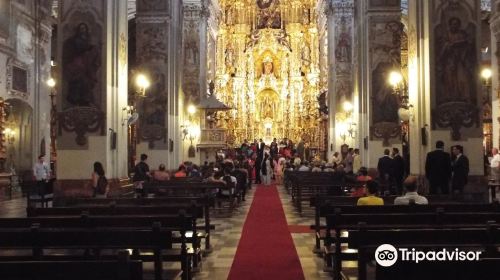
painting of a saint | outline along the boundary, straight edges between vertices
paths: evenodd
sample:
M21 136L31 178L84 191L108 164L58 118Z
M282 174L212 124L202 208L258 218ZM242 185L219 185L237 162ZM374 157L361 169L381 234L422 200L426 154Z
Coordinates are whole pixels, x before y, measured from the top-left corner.
M373 90L372 113L373 123L386 122L398 122L399 118L398 114L399 104L398 97L394 94L393 89L387 82L387 78L389 74L393 68L393 65L388 63L380 63L377 67L373 72Z
M263 64L263 71L264 75L269 75L273 74L273 65L272 61L265 61Z
M260 9L266 9L270 7L273 4L273 0L257 0L257 4Z
M73 35L64 41L63 50L63 80L65 84L65 97L67 102L74 106L90 106L95 105L94 98L94 91L95 87L98 83L98 75L101 62L98 47L92 43L89 27L86 23L80 23L77 26Z
M336 47L335 54L336 58L338 62L350 62L351 58L351 54L350 37L348 33L344 32L339 35L339 40Z
M437 64L436 66L438 77L441 82L438 97L437 104L453 101L471 102L473 99L475 85L473 81L475 80L476 59L474 39L462 28L462 22L458 17L453 17L448 20L448 24L446 32L437 40L438 48Z

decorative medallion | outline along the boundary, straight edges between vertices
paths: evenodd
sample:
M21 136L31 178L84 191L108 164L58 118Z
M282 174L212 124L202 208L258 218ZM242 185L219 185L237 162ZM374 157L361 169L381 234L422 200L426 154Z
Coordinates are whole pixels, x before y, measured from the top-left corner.
M140 130L141 136L141 140L143 140L148 141L148 145L149 149L153 149L155 146L155 141L158 141L163 140L163 143L166 143L167 137L167 130L164 126L160 125L156 125L154 124L152 125L144 125Z
M432 128L435 129L438 127L445 128L451 128L452 140L457 141L461 140L461 135L460 130L462 127L469 128L475 125L475 127L479 127L479 110L474 104L462 102L451 102L440 105L432 111Z
M370 137L372 141L376 139L383 139L383 146L386 147L390 146L389 139L399 137L401 134L401 127L398 123L388 122L379 122L381 123L377 123L370 127Z
M58 113L59 131L59 135L62 135L62 131L69 132L75 132L77 136L76 136L75 140L78 145L83 146L89 143L85 134L100 131L100 135L105 135L105 113L101 111L94 107L73 107Z

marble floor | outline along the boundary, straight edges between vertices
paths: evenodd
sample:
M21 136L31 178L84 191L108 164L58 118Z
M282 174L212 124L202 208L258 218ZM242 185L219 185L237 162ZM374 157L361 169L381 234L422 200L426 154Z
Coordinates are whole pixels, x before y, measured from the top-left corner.
M235 255L246 217L248 213L253 200L253 195L256 187L254 186L247 194L246 201L242 202L239 207L235 209L230 213L226 210L215 210L212 216L212 222L215 226L215 230L212 235L211 239L213 250L203 258L201 271L194 274L194 279L227 279ZM282 186L277 186L285 214L297 252L301 263L305 278L309 280L318 279L331 279L331 274L323 271L323 267L324 263L321 257L313 253L314 241L314 233L306 229L314 222L314 212L306 206L302 216L292 207L291 197ZM10 200L0 202L0 217L26 217L26 198L17 198ZM350 280L356 280L356 263L350 262L343 263L346 272ZM166 262L165 267L176 268ZM146 264L144 269L149 270L150 264Z

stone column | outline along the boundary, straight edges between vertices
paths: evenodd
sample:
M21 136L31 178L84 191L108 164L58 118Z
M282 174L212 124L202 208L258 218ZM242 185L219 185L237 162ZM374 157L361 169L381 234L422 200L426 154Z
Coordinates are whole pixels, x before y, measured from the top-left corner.
M80 1L76 0L59 2L58 43L57 59L59 66L61 81L57 86L58 92L58 187L56 191L68 195L90 195L92 191L89 184L94 162L98 161L102 163L112 188L116 187L121 179L127 178L127 127L122 125L123 114L122 109L127 103L127 5L125 1L113 0L109 1L99 0Z
M500 143L500 102L499 98L500 90L500 44L500 14L498 11L498 6L500 5L500 1L494 0L492 4L490 23L491 35L491 68L493 73L491 81L492 83L492 107L493 137L492 141L493 147L499 147Z
M447 151L452 145L464 145L464 154L468 156L470 163L470 176L484 175L483 162L482 143L483 142L481 120L481 100L480 77L479 73L481 24L480 13L480 0L451 1L439 0L433 0L428 7L429 19L430 74L429 123L431 128L429 140L429 144L433 145L436 140L444 140ZM456 39L465 40L464 44L456 45Z
M136 73L144 73L150 81L151 85L146 92L146 97L136 97L134 100L140 116L138 124L138 133L137 158L143 153L148 154L148 161L153 168L166 161L169 155L168 151L169 143L167 136L167 122L169 119L167 115L169 104L169 85L172 80L169 74L169 60L174 58L169 54L169 38L173 36L169 29L171 22L171 5L170 1L152 1L144 0L137 2L136 29L136 54L137 64L135 69Z
M336 130L332 132L331 137L335 138L332 154L336 151L340 151L341 144L347 144L351 147L357 145L356 141L357 133L348 134L347 129L356 129L358 107L354 105L353 93L353 48L354 22L354 4L350 1L333 1L331 5L331 10L332 16L329 17L329 34L331 35L329 43L329 57L331 64L329 90L331 103L330 112L330 122L335 123ZM343 111L343 106L344 102L350 102L354 106L350 116ZM340 137L342 133L344 138ZM342 129L342 131L337 130Z
M369 137L368 148L370 152L365 154L364 163L371 167L377 167L378 158L382 155L385 148L397 146L401 149L400 128L398 113L398 98L393 93L393 89L387 82L391 69L401 69L401 38L403 31L403 26L401 22L401 12L400 1L386 1L370 0L368 1L361 1L358 18L359 28L358 36L361 60L359 61L358 74L359 79L357 86L361 108L359 124L360 140Z

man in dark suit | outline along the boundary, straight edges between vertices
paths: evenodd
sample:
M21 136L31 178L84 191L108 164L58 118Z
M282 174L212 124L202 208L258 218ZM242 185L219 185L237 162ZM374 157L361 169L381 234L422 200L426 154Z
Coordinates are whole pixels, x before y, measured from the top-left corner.
M404 160L400 154L399 153L399 149L397 148L393 148L392 154L393 158L393 176L396 187L396 191L398 195L403 193L403 181L405 170L405 164Z
M437 194L439 189L442 194L449 194L449 182L451 175L451 159L450 155L446 152L444 152L444 141L436 141L436 150L428 153L426 158L425 169L425 175L429 182L430 186L430 194Z
M384 152L384 156L380 158L379 159L377 167L378 171L378 174L381 185L383 185L384 186L386 190L390 189L390 183L393 178L393 159L389 157L390 153L390 150L385 148Z
M260 174L263 157L264 154L265 144L262 139L259 139L259 142L257 146L257 155L255 165L255 183L257 184L261 184L261 178Z
M455 192L463 193L464 188L468 181L469 167L469 161L467 157L463 153L463 146L457 145L452 148L453 155L455 156L455 160L453 161L452 168L453 173L452 180L452 190Z

